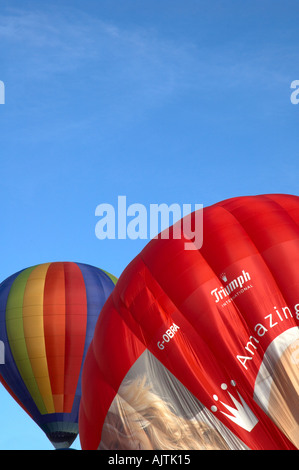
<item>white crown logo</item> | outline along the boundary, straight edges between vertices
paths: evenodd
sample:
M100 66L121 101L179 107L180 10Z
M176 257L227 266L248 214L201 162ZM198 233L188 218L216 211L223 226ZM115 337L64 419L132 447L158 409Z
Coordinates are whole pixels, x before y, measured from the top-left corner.
M225 282L227 282L228 278L227 280L227 277L225 273L221 273L220 276L221 279Z
M219 411L229 419L239 426L246 430L246 431L251 432L258 422L258 420L244 400L237 390L236 391L241 402L241 403L227 390L228 386L224 382L221 386L222 390L226 390L229 396L234 404L236 408L232 407L221 401L219 402L232 414L228 414L220 410ZM217 406L214 405L210 408L213 413L217 412L218 410ZM217 395L213 395L214 400L217 402L219 399ZM235 387L236 386L236 382L232 380L231 385Z

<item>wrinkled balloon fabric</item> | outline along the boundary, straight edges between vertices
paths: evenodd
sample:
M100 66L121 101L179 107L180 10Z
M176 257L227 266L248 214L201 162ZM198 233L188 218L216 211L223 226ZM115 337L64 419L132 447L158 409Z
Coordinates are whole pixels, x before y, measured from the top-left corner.
M185 250L186 237L158 237L152 240L124 271L105 305L97 322L92 342L88 350L83 369L79 427L82 449L299 449L299 268L299 197L291 195L272 194L232 198L203 209L203 243L201 248Z

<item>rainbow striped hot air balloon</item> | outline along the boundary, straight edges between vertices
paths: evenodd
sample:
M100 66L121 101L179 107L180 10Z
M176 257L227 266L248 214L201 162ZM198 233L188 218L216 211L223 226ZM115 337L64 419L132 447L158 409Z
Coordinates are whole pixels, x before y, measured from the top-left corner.
M81 394L81 370L85 356L93 335L95 325L102 308L114 287L116 280L114 276L98 268L86 264L70 262L52 262L27 268L11 276L0 284L0 339L4 343L5 361L0 366L0 379L5 387L45 433L55 448L69 448L78 434L78 413Z

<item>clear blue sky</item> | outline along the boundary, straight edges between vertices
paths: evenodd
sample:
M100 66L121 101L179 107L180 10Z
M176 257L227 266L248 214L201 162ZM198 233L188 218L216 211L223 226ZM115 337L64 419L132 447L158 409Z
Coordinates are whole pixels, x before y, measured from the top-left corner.
M51 0L0 0L0 78L5 84L5 104L0 106L0 136L1 280L20 269L39 263L60 260L80 261L101 267L118 276L145 244L146 240L98 240L95 235L95 208L100 203L116 204L118 195L126 195L128 204L138 202L148 207L151 203L202 204L206 206L228 197L273 192L298 193L299 167L298 131L299 127L299 106L290 102L290 83L299 78L299 5L298 0ZM52 447L38 428L4 391L0 389L0 449L46 449Z

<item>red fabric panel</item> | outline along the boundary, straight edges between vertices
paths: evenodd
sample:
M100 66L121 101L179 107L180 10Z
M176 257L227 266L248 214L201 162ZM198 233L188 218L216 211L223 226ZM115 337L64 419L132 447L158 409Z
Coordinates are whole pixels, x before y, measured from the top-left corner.
M87 318L87 306L84 280L80 268L74 263L64 263L65 281L65 304L66 314L65 318L66 324L65 349L65 391L64 412L71 412L76 390L81 367L85 341Z

